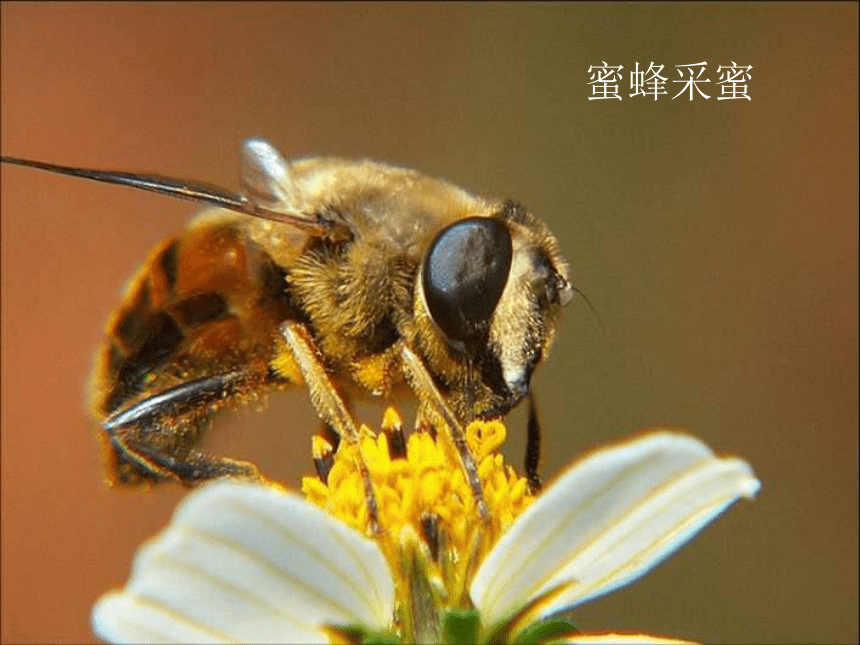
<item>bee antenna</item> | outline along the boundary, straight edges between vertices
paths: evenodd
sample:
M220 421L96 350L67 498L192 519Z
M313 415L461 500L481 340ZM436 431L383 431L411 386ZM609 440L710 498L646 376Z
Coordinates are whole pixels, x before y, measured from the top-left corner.
M586 304L598 325L601 333L605 333L605 329L601 318L591 302L585 293L577 287L571 283L572 290L582 298Z
M255 203L244 196L205 182L182 180L155 174L146 174L117 171L104 171L72 167L0 155L1 162L113 184L120 185L220 207L252 216L290 224L315 236L322 236L328 234L331 228L328 222L319 218L315 220L302 216L274 211Z

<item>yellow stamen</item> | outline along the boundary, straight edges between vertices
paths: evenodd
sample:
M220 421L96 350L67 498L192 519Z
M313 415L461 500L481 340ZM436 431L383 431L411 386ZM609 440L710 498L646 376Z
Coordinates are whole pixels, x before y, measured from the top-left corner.
M361 456L367 466L376 494L382 531L376 538L389 561L401 599L408 596L414 582L414 565L404 566L404 555L423 554L423 571L441 607L468 606L467 587L477 566L501 534L533 500L525 479L519 477L496 451L505 440L505 426L498 421L470 423L466 430L468 444L478 463L478 471L489 511L489 521L479 521L473 498L454 449L445 432L439 432L437 438L420 430L409 435L404 458L392 458L387 434L403 426L399 415L390 407L385 413L382 426L385 431L377 434L362 426ZM327 484L314 477L304 477L301 490L309 500L363 533L368 533L367 515L361 478L353 448L344 440L335 453ZM314 455L325 452L325 446L314 439Z

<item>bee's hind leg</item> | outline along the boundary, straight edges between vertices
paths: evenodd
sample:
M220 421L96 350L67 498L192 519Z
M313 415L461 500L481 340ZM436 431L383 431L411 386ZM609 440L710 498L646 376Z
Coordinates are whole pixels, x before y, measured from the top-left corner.
M147 481L155 482L173 480L190 486L209 479L226 476L248 479L260 479L260 473L252 463L211 456L192 449L198 438L211 425L213 413L219 402L231 398L247 380L247 375L241 372L229 373L198 379L169 389L139 402L108 417L101 425L109 448L115 480L126 485Z
M258 480L262 478L256 466L249 462L213 456L197 450L181 449L174 454L172 449L159 449L149 446L146 442L127 437L124 431L105 431L107 442L112 451L113 473L115 481L124 484L136 484L148 481L155 483L166 481L177 481L187 486L192 486L207 480L223 477L230 477L248 480ZM144 434L158 433L163 431L149 427ZM129 433L139 435L144 433Z

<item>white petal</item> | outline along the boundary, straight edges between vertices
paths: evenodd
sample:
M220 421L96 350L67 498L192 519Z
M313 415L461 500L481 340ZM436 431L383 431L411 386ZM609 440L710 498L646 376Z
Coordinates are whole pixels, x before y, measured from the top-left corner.
M564 639L563 643L582 645L695 645L693 641L690 641L665 637L653 636L645 634L636 634L607 633L603 634L583 634Z
M364 625L376 630L387 629L393 612L394 590L387 562L376 544L299 497L269 487L231 481L215 482L190 495L179 507L166 530L138 551L127 586L120 592L107 595L97 602L92 617L94 631L109 642L326 642L320 625Z
M740 496L753 497L760 485L748 464L739 459L715 457L709 448L691 436L661 431L593 453L567 471L528 508L490 552L478 570L470 589L470 596L488 625L507 618L539 595L566 585L564 590L540 607L536 617L545 617L611 591L638 578L679 547Z

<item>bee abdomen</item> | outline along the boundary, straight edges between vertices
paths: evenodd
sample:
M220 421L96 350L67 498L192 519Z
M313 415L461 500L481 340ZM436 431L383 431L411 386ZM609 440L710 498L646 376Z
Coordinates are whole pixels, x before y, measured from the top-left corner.
M108 335L98 360L96 379L98 387L95 404L96 414L103 418L136 401L158 393L185 380L235 370L267 372L266 354L271 352L272 341L277 324L288 317L301 317L289 297L284 271L235 227L223 225L193 228L160 244L131 282L122 305L108 325Z

